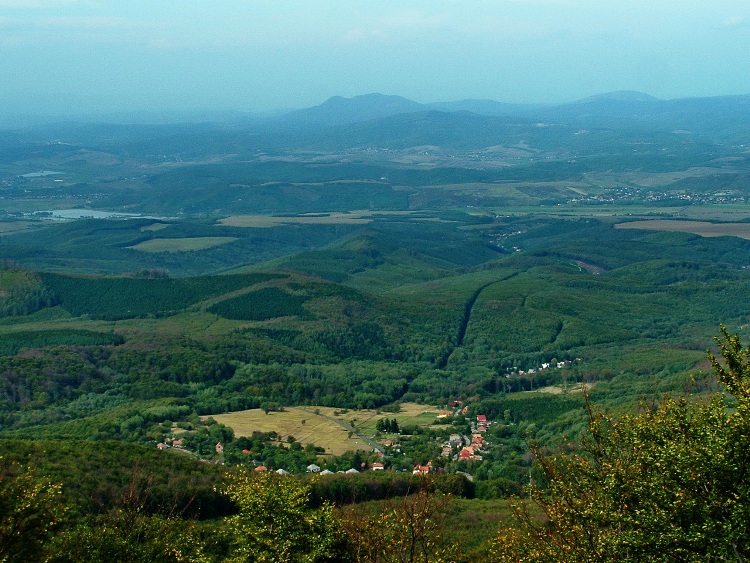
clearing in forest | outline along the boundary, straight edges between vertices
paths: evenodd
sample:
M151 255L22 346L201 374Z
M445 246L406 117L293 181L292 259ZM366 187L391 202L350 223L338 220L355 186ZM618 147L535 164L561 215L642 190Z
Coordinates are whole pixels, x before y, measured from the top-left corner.
M372 211L353 211L346 213L315 213L285 216L257 215L243 215L231 216L220 220L219 224L226 226L250 228L266 228L286 224L365 224L369 223L373 220L363 215L372 215Z
M263 409L253 409L211 416L214 420L231 428L237 436L251 436L253 432L277 432L281 441L286 442L289 435L304 446L310 443L325 449L325 454L340 455L348 451L372 449L358 434L371 439L375 433L375 426L381 418L397 419L399 426L410 425L427 426L434 422L438 411L435 407L412 403L403 403L398 413L381 412L374 410L353 410L311 406L299 407L285 407L285 411L265 413Z
M196 238L175 238L153 239L145 241L131 247L130 248L141 251L153 253L168 252L182 252L202 250L237 241L239 239L235 237L198 237Z

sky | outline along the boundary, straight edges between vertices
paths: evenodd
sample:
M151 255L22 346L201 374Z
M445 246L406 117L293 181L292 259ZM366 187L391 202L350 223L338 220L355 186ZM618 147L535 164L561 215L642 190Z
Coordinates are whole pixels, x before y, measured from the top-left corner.
M226 110L264 112L314 106L335 95L347 97L374 92L400 95L423 103L474 98L527 103L565 102L604 92L635 89L664 99L750 93L750 1L741 0L269 0L0 0L0 114L54 115L137 111Z

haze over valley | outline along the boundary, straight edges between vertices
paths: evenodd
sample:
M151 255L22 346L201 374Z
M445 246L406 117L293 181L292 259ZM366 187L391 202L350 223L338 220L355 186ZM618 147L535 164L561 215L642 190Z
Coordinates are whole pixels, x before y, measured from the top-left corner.
M747 59L749 8L721 0L707 5L549 1L377 3L255 1L171 6L161 3L0 0L0 70L5 77L0 92L0 561L743 561L750 558L747 467L750 312L750 76Z

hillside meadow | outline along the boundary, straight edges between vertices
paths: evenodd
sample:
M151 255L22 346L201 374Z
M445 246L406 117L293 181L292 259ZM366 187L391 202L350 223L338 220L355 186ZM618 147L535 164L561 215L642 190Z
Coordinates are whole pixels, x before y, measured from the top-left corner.
M186 252L203 250L234 242L240 239L234 237L201 237L197 238L153 239L139 243L129 248L145 252L159 253L162 252Z
M434 422L439 411L438 407L431 407L415 403L400 403L398 412L383 412L375 410L340 409L313 405L302 407L284 407L284 411L271 411L267 412L262 409L253 409L225 414L211 415L215 421L232 429L236 436L252 436L253 432L277 432L280 442L285 442L289 436L303 445L312 444L324 448L325 454L337 456L349 451L372 449L359 435L372 438L375 434L377 421L383 418L396 419L400 426L428 426Z

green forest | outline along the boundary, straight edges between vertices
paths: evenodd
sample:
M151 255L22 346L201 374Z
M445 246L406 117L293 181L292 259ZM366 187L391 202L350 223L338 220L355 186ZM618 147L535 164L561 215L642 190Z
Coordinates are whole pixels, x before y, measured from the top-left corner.
M166 125L62 124L0 132L0 561L748 561L748 424L750 313L750 200L745 112L734 98L648 105L603 101L503 115L433 109L348 123L229 123Z
M561 560L560 550L580 550L579 561L592 560L566 529L577 526L596 537L597 553L625 553L638 559L652 543L651 535L624 546L602 534L621 522L615 512L592 523L585 504L563 514L556 496L584 486L592 494L611 494L586 465L606 448L630 448L591 441L646 439L620 435L620 424L658 425L680 405L690 425L704 420L691 410L724 399L723 413L739 412L739 401L719 367L705 360L721 322L742 332L750 315L746 307L745 240L615 229L607 220L513 217L480 223L485 236L526 250L495 254L489 261L457 266L431 255L429 244L404 259L401 249L368 233L364 239L349 235L343 244L318 256L366 253L370 261L353 270L347 260L329 259L326 278L293 267L302 257L222 275L175 278L156 270L124 276L31 272L9 262L3 271L5 316L0 321L0 446L9 497L29 499L50 527L29 523L40 542L21 549L8 531L9 561L67 553L74 560L255 560L242 537L265 537L282 507L303 527L289 529L288 546L304 545L311 560L374 561L387 541L407 549L405 530L426 518L431 524L418 530L429 561ZM298 406L347 412L382 412L372 432L384 455L367 448L333 456L317 444L270 431L241 435L210 417L252 408L271 413ZM443 456L441 448L450 435L472 436L480 413L489 420L480 457ZM416 424L398 413L407 402L449 408L449 417ZM702 537L673 547L683 560L703 560ZM401 259L412 272L408 284L385 278ZM243 504L262 487L263 506ZM260 549L274 550L283 544L278 542L252 541ZM572 476L557 463L574 464L584 474ZM412 475L412 468L430 463L430 475ZM311 464L333 474L310 478ZM599 241L594 247L576 244L583 236ZM111 528L113 536L97 536L96 526ZM482 526L472 522L470 512L484 514ZM311 535L321 541L309 546L298 538ZM268 512L265 522L248 517ZM272 477L255 474L262 465ZM516 504L529 495L535 504ZM372 292L365 280L379 280ZM636 479L626 467L622 479ZM742 347L729 352L744 359ZM747 548L733 539L738 554ZM473 234L460 244L475 245ZM732 516L730 529L743 525ZM712 550L727 549L722 539ZM387 471L371 471L380 462ZM358 475L340 475L356 467ZM450 404L466 406L461 414Z
M252 470L246 465L201 464L191 457L107 440L0 441L3 470L0 481L0 552L6 561L51 560L80 561L565 561L670 561L743 560L750 556L747 465L750 448L750 349L722 326L718 356L709 359L721 390L701 397L669 396L639 413L613 418L586 400L587 428L577 448L550 449L535 439L529 443L535 457L528 499L512 501L508 517L487 540L476 542L477 528L468 529L459 504L477 496L478 487L463 474L416 475L382 472L306 477L296 477ZM246 452L260 453L268 437L259 435L242 442Z

